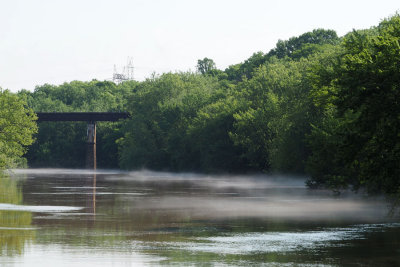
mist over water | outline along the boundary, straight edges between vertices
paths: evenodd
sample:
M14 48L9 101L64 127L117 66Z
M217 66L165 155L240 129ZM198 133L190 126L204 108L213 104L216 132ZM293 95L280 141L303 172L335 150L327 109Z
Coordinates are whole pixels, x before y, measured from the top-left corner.
M18 169L10 171L17 177L23 176L33 179L37 176L58 179L67 178L71 179L84 177L91 178L95 175L104 181L132 183L130 187L125 188L124 192L113 192L104 187L94 187L78 185L69 189L83 189L97 188L95 195L113 194L117 195L148 196L141 200L140 206L135 205L135 209L152 210L176 210L180 212L190 213L190 215L200 219L236 217L264 217L280 219L313 220L342 220L376 222L395 219L389 216L390 204L382 197L369 197L364 194L345 191L338 195L329 190L317 190L307 188L305 184L306 177L275 175L210 175L187 173L181 173L155 172L146 170L129 172L114 170L44 169ZM84 192L71 190L56 191L52 193L48 192L43 194L84 194ZM59 186L54 189L68 189ZM134 190L137 185L140 190ZM156 195L156 200L150 196ZM93 194L90 190L86 194Z
M320 219L333 220L357 220L378 221L382 219L389 219L389 205L383 197L370 197L349 191L345 191L338 195L329 190L310 190L305 185L306 177L300 177L277 175L221 175L179 174L165 173L146 171L136 171L138 172L121 173L120 177L108 177L107 180L127 180L155 184L161 189L167 188L158 202L145 201L141 204L143 209L170 209L191 210L192 215L203 218L240 217L263 217L308 220Z
M0 212L5 219L0 220L0 252L7 248L10 257L2 258L0 263L10 263L14 266L44 266L37 256L50 249L55 257L48 257L45 266L69 266L84 262L86 266L133 265L131 266L193 265L203 263L231 266L254 265L267 262L277 265L332 266L362 262L367 266L379 266L389 260L400 264L399 260L391 256L400 251L400 221L398 213L389 217L390 205L383 197L369 197L364 194L346 191L338 195L329 190L311 190L305 186L306 177L275 175L211 175L188 173L155 172L146 170L127 172L116 170L18 169L9 171L10 176L4 184L9 184L9 196L0 202ZM377 255L360 255L363 249L380 251ZM2 236L20 239L17 243L8 238ZM15 249L10 244L19 244ZM376 240L386 240L382 244Z

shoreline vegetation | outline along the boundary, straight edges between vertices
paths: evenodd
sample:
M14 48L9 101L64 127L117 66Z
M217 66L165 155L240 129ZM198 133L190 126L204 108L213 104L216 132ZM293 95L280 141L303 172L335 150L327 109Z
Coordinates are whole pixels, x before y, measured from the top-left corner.
M137 169L144 168L155 170L241 173L246 172L271 172L301 174L310 177L307 183L311 188L324 187L339 191L346 188L363 189L372 194L383 193L391 197L400 198L400 44L400 15L397 14L366 30L355 30L340 38L333 30L316 29L285 41L279 40L274 48L268 52L257 52L245 61L222 70L217 69L213 60L208 58L198 60L197 72L187 72L156 74L142 82L129 81L118 84L109 81L71 82L56 86L47 84L37 86L33 92L22 90L15 94L5 90L0 90L0 168L8 168L23 164L22 157L25 153L30 167L60 167L79 168L84 166L86 129L83 123L61 122L41 122L37 128L35 112L67 112L126 111L131 114L131 119L119 122L98 122L98 167L107 168Z

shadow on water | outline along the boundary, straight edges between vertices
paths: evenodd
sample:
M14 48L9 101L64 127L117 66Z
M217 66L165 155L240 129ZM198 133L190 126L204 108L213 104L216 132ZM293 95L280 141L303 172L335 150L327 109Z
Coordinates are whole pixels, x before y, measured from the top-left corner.
M13 171L12 178L5 178L3 189L8 192L18 192L13 200L0 200L0 213L27 214L28 218L17 226L1 221L1 227L30 229L31 237L25 237L19 232L10 232L14 238L22 238L20 249L8 245L3 237L0 244L12 253L22 255L21 266L35 266L35 260L42 250L51 248L54 256L47 261L68 264L83 260L87 266L105 266L112 264L136 263L140 265L167 265L184 264L195 265L199 263L234 265L258 264L267 262L282 265L333 266L360 262L368 266L384 265L390 263L400 264L400 259L392 256L400 252L400 221L398 216L388 216L389 208L385 199L346 192L339 196L325 190L309 190L304 184L304 178L277 176L221 176L193 174L176 174L146 171L126 172L104 170L30 169ZM23 253L23 247L28 241L32 242L29 252Z

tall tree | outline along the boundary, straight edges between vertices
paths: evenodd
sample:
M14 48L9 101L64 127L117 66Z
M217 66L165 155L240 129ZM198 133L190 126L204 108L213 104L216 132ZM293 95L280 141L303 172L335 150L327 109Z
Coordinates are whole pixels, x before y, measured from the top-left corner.
M213 60L206 57L203 59L199 59L196 67L197 71L204 75L209 73L212 70L216 69L216 66Z
M37 132L37 127L35 121L37 119L32 110L26 107L26 102L21 99L17 95L13 94L7 90L4 91L0 88L0 169L17 166L21 158L25 154L28 145L32 144L33 140L32 135Z

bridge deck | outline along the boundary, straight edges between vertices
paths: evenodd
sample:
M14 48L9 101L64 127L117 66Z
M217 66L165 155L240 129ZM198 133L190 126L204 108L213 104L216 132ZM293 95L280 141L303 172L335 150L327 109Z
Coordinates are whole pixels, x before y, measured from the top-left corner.
M39 122L44 121L85 121L89 122L100 121L116 121L120 119L130 118L129 113L125 112L37 112L38 120Z

